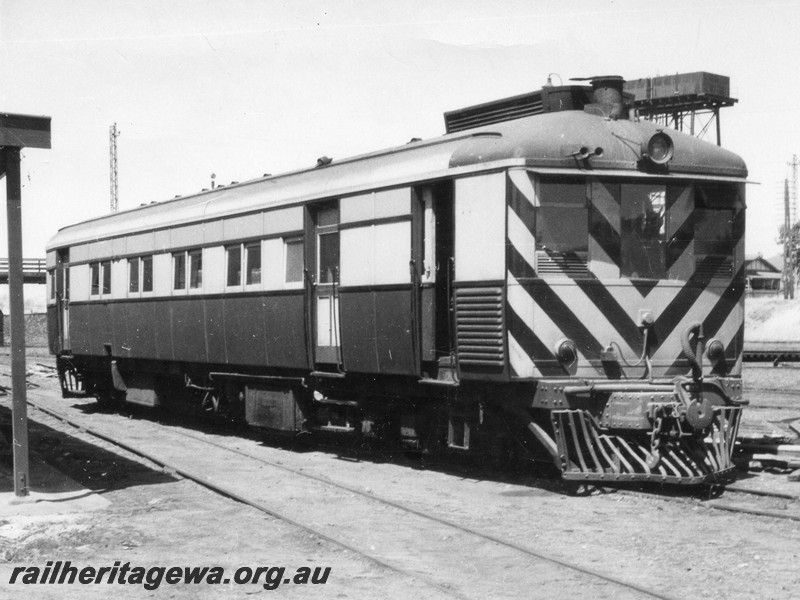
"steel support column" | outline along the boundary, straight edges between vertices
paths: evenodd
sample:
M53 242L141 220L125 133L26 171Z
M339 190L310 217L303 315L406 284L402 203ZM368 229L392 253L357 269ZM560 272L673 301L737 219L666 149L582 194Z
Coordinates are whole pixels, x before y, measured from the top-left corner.
M21 208L20 159L20 147L5 147L2 151L6 179L9 274L9 298L11 341L12 411L12 438L14 469L14 488L16 496L27 496L29 491L28 425L27 420L25 334L22 264L22 231Z

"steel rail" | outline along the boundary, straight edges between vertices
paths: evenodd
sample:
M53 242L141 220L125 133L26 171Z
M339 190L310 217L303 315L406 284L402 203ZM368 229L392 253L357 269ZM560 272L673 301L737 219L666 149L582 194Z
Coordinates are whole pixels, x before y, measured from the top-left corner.
M708 507L723 511L744 514L782 519L800 522L800 515L784 515L777 511L761 509L750 509L734 505L719 503L715 504L707 505Z
M116 439L103 433L87 427L58 412L40 405L34 401L28 400L28 404L40 411L58 420L75 428L79 431L105 441L158 465L167 472L177 474L219 494L249 506L277 519L303 530L366 559L381 567L407 577L418 580L450 596L464 600L469 600L469 597L463 595L438 583L416 573L392 565L362 551L341 540L332 537L312 527L295 520L257 501L246 497L231 489L216 483L199 474L170 463L146 451Z
M543 560L550 558L537 555L534 551L494 537L450 522L444 519L420 512L391 500L342 484L321 476L314 475L293 469L284 465L272 462L244 451L226 446L182 431L172 430L173 433L235 453L279 469L336 487L345 491L359 495L416 515L485 539L517 550ZM734 512L793 520L800 520L800 517L786 515L773 511L740 508L733 505L725 505L703 504L699 506ZM751 495L791 500L800 500L800 496L763 490L753 490L729 484L725 484L725 488L731 491ZM654 496L643 492L626 490L627 494ZM669 497L656 496L667 501L679 501Z
M791 500L800 500L800 495L794 495L786 493L763 490L758 490L750 489L732 484L726 484L726 489L730 491L747 494L758 496L770 497Z
M705 503L688 500L678 497L673 497L655 494L640 490L623 490L615 489L616 492L627 496L657 498L666 502L671 502L677 504L696 506L703 508L758 516L769 517L783 520L800 521L800 515L792 515L766 509L753 509L732 504L717 503L712 499ZM726 485L726 489L739 493L798 501L800 497L776 492L754 490ZM601 489L609 490L615 488L606 488Z
M786 395L800 395L800 390L781 388L750 387L748 386L744 388L743 392L747 393L754 392L761 392L774 393ZM754 407L751 404L750 407Z
M677 599L629 582L610 576L562 559L556 558L520 545L426 513L391 500L325 478L300 471L272 462L235 448L230 447L180 431L170 429L171 432L245 457L281 470L325 484L437 523L479 538L514 550L542 561L627 589L661 600L677 600ZM88 434L111 443L215 491L305 530L362 556L385 568L422 581L450 595L463 598L465 597L435 582L390 565L351 546L292 519L284 516L256 501L252 501L234 492L216 484L202 476L166 463L144 451L99 432L90 429L51 409L43 407L32 401L28 401L33 407ZM167 429L162 425L156 424L156 428Z

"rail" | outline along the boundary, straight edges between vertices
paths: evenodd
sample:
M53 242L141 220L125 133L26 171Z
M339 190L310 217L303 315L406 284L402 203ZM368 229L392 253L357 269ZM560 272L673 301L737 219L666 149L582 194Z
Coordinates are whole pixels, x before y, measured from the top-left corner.
M46 259L39 259L23 258L22 262L23 278L23 283L42 284L46 283ZM8 283L9 279L9 260L3 257L0 261L0 284Z
M776 364L779 362L794 361L800 361L800 341L745 341L743 351L745 361L771 361Z

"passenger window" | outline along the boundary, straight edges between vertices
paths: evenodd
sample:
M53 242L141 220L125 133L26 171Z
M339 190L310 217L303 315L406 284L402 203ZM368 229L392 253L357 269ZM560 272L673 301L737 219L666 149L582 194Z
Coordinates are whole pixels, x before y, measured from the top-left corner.
M239 245L227 247L227 286L237 286L241 285L241 246Z
M100 294L100 267L99 263L90 263L91 277L91 295L95 296Z
M153 257L151 256L141 257L142 285L142 292L153 292Z
M101 296L110 294L111 288L111 261L102 261L100 262L90 263L91 279L91 289L90 294L93 296Z
M110 294L111 290L111 261L102 261L101 264L101 274L102 284L101 295L105 295Z
M255 242L245 245L247 271L246 280L247 285L261 284L261 242Z
M302 238L291 238L289 239L284 239L285 259L285 281L289 283L303 282L304 261L303 256L303 242Z
M193 289L197 289L202 287L202 250L199 249L188 252L189 266L189 287Z
M140 262L140 258L136 257L138 258L128 259L129 277L129 292L135 293L139 291L140 274L139 272Z
M173 254L173 261L174 281L173 288L176 290L181 290L186 289L186 260L185 253L182 252Z

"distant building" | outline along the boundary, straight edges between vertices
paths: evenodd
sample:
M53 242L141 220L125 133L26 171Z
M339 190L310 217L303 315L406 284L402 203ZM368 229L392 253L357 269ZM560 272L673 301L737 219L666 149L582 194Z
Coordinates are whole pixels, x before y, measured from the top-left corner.
M778 296L781 294L782 270L769 261L760 256L753 258L745 259L745 267L746 288L747 296L751 297L768 296Z

